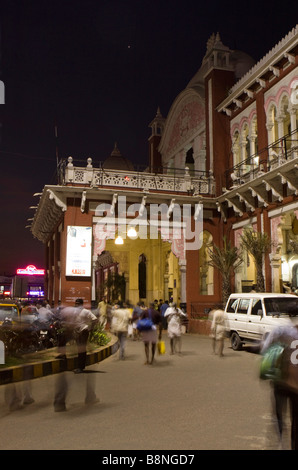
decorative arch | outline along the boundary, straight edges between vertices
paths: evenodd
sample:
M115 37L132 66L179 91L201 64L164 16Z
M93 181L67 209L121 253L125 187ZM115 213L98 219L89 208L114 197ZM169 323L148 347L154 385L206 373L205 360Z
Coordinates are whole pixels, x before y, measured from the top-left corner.
M175 157L179 152L184 151L188 143L194 140L205 128L205 110L204 101L198 92L191 88L187 88L181 93L178 96L172 105L167 118L159 149L162 156L163 165L167 166L168 161Z

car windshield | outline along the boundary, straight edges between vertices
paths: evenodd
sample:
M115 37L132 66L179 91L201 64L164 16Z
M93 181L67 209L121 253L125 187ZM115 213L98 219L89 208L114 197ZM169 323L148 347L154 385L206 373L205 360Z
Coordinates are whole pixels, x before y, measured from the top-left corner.
M265 309L266 307L266 314L272 316L276 315L285 314L290 316L294 316L298 315L298 297L294 296L291 298L268 298L264 299Z
M17 307L9 305L5 306L0 306L0 321L4 321L6 317L7 318L13 318L17 316L18 314Z

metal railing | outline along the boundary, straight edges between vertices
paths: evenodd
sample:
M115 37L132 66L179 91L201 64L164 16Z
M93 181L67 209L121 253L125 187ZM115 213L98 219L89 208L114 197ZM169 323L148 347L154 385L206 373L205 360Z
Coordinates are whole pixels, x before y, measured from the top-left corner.
M298 139L292 137L297 134L298 128L290 133L284 136L256 153L240 163L225 171L223 185L227 189L231 189L254 179L277 168L283 164L293 159L298 157Z

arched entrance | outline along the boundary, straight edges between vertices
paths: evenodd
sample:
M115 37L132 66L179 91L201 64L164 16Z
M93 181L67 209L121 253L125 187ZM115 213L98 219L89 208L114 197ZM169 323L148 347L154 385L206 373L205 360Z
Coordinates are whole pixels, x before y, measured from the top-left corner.
M169 300L171 298L178 303L181 301L181 265L176 255L173 253L171 244L168 240L163 240L159 232L157 239L148 239L144 240L139 238L132 240L127 237L120 246L115 243L115 238L106 239L104 246L105 249L104 254L109 253L109 263L102 268L106 278L110 271L116 272L125 279L125 300L135 305L139 300L143 300L147 305L156 299ZM98 298L100 291L98 284L99 277L98 268L99 262L106 258L102 258L102 254L96 253L96 247L100 245L95 244L94 258L96 267L96 286L95 290Z

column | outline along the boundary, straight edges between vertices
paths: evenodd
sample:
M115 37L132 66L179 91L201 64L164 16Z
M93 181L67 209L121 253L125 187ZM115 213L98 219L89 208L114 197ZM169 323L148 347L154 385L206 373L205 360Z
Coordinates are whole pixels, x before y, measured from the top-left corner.
M130 293L129 288L129 273L125 272L124 271L125 283L125 301L131 301L129 291Z
M186 303L186 260L179 260L180 274L180 303Z
M164 300L169 300L169 294L168 290L169 282L169 274L164 274L164 297L163 295Z
M91 301L95 301L96 299L96 275L95 271L97 258L97 255L93 255L92 261L92 265L91 282Z
M293 108L290 108L289 110L290 116L291 128L291 132L293 132L297 127L297 109ZM298 143L298 136L297 131L291 135L291 148L293 148L292 158L293 158L297 157L298 153L297 151Z
M61 295L62 291L61 286L61 263L59 260L57 264L58 265L59 281L58 297L58 301L61 301Z
M273 128L274 124L271 122L270 122L266 124L266 126L268 134L268 146L270 146L273 142ZM269 159L270 161L273 157L274 158L273 150L274 149L270 148L269 153Z
M285 116L281 114L281 115L278 116L276 120L277 120L278 124L278 138L281 139L284 135L284 120ZM279 145L278 152L279 157L283 157L284 155L285 149L283 149L283 142L281 141Z
M269 255L272 272L272 292L279 293L280 291L280 274L281 260L281 256L276 253L272 253Z
M235 291L236 293L240 293L242 292L242 288L243 270L243 264L242 262L240 266L239 266L234 270L235 274Z

